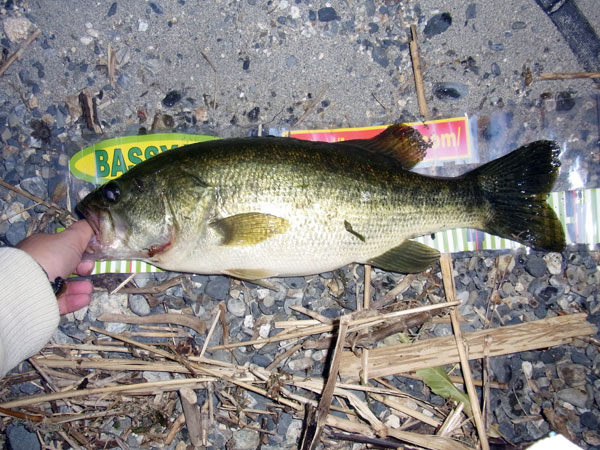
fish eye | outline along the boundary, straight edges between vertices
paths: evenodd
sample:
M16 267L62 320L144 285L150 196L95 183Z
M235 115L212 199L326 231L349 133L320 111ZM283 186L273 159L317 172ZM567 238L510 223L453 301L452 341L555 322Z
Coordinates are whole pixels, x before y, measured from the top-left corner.
M114 203L117 202L120 195L120 190L118 184L114 181L109 181L102 189L102 194L105 200L110 203Z

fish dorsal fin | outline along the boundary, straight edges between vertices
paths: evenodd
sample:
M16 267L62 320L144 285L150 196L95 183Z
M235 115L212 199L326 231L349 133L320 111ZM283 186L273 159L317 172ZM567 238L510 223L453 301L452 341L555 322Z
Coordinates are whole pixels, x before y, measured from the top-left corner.
M257 244L265 240L274 235L286 232L289 228L289 220L268 214L252 212L239 214L227 217L211 222L210 226L214 228L222 237L221 245L232 246L244 246Z
M433 263L439 259L440 255L439 251L415 241L407 240L403 243L379 256L368 260L367 263L384 270L402 273L416 273L424 271Z
M412 168L424 158L428 148L432 145L427 143L419 132L410 126L402 124L395 124L390 126L373 138L367 139L360 139L341 141L337 145L348 145L360 148L369 152L380 155L384 155L399 162L403 168L408 169Z

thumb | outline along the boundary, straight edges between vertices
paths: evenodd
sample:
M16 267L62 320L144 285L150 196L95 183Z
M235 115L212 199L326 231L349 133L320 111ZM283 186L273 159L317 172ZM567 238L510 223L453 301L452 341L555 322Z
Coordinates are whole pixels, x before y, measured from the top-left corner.
M80 256L84 253L89 241L93 235L93 231L92 229L86 220L79 220L62 232L56 235L61 242L61 243L66 245Z

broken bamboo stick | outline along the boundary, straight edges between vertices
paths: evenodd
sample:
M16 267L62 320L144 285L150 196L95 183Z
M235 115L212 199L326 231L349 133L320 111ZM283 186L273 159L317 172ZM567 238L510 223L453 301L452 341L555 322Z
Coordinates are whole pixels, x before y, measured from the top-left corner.
M465 344L462 331L460 327L459 314L456 308L451 309L451 320L463 375L465 381L465 385L471 405L473 417L479 438L482 450L489 450L489 443L483 420L481 413L480 402L474 385L472 379L472 375L469 363L468 352L468 348ZM440 258L440 262L446 298L451 301L456 300L456 293L453 274L452 256L447 253L443 253ZM484 345L486 352L488 347Z
M426 118L429 114L425 96L424 87L417 41L417 30L415 25L411 25L410 29L411 31L411 40L409 45L412 63L419 110L421 115Z
M181 387L179 391L181 403L190 440L195 447L199 447L203 445L201 425L201 414L200 409L197 403L197 395L195 391L188 387Z
M485 340L488 336L492 339L488 356L496 356L550 347L569 343L572 338L597 334L596 327L587 321L585 312L543 319L526 323L483 330L464 334L464 338L469 348L469 359L482 359ZM371 350L369 356L369 374L371 378L398 374L441 365L458 363L459 359L454 336L420 340L413 343L379 347ZM351 352L346 350L342 355L340 374L342 378L357 380L362 361Z
M600 79L600 72L575 72L573 73L542 73L535 81L557 80L568 79L579 79L596 78Z

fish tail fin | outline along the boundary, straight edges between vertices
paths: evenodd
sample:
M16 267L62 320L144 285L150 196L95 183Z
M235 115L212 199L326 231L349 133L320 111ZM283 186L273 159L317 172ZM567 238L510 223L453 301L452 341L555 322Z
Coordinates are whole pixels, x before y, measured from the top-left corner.
M554 211L546 201L557 177L560 165L558 157L560 149L555 142L542 140L525 145L505 156L484 165L467 174L467 178L474 179L479 189L490 206L485 218L484 231L513 240L535 249L550 251L562 251L566 246L563 227Z

